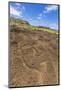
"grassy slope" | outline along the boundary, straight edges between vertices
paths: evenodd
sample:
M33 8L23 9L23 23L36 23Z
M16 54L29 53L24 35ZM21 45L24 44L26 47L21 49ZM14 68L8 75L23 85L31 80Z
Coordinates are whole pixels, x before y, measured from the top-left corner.
M41 30L46 31L50 33L54 33L58 34L57 30L54 30L49 28L43 27L31 26L32 28L32 30Z
M10 25L17 25L23 27L27 29L36 30L41 30L49 32L49 33L58 34L58 31L56 30L51 29L47 27L41 27L43 26L37 27L39 26L34 26L30 25L27 21L25 21L13 18L10 18Z

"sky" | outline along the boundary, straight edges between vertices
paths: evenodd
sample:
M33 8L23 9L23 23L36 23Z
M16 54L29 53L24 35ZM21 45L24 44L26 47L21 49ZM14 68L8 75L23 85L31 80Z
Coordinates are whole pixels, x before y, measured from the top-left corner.
M32 25L37 26L41 26L48 27L52 29L58 30L58 5L54 5L44 4L39 4L25 3L19 3L17 2L13 3L15 2L10 2L9 6L10 8L10 16L13 17L21 19L27 21Z

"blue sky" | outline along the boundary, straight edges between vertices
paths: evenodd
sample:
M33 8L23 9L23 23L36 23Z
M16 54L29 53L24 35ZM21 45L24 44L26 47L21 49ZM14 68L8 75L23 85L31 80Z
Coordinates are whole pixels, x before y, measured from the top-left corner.
M26 3L22 3L14 2L16 3L11 2L10 5L10 16L21 19L28 21L31 25L38 26L43 26L50 27L50 28L58 30L58 6L57 5L53 5L41 4L36 4Z

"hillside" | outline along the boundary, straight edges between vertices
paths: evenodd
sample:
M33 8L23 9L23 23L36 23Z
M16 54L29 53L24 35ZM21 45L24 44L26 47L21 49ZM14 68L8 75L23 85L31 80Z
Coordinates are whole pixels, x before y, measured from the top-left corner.
M14 25L23 29L29 29L30 28L30 24L26 21L20 20L22 19L18 20L20 19L16 19L12 17L10 19L10 26L14 26Z
M48 29L46 32L43 27L43 30L39 30L38 26L37 28L36 26L37 30L33 29L31 25L28 22L24 21L19 21L11 19L10 22L10 87L13 87L18 86L16 87L23 86L27 86L44 85L49 85L54 84L52 85L58 84L58 34L49 32Z
M13 25L11 26L16 25L18 27L23 28L21 29L34 30L39 30L46 31L50 33L58 34L58 31L53 29L48 28L50 27L37 26L33 26L29 24L29 22L19 19L16 19L12 17L10 19L10 26Z

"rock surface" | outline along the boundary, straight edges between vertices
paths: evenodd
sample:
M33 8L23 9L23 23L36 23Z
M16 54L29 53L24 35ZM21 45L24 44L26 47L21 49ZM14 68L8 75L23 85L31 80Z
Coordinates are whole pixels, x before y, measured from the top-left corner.
M58 36L57 34L53 34L43 31L35 30L37 31L27 30L23 30L20 28L19 27L15 28L11 27L13 28L10 28L10 59L9 64L10 64L9 68L10 66L9 75L10 75L9 78L9 86L12 87L28 86L44 85L51 85L58 84Z

